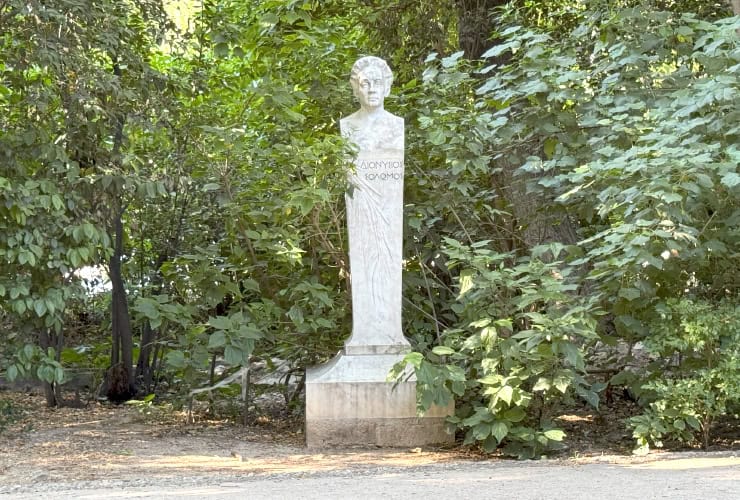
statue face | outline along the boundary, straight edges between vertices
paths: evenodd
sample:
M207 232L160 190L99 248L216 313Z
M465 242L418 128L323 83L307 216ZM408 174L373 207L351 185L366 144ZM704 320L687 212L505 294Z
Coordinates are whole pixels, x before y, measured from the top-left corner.
M379 68L371 66L358 73L357 86L355 90L355 94L359 101L362 109L368 110L377 108L383 106L383 102L389 91L386 87L382 72Z

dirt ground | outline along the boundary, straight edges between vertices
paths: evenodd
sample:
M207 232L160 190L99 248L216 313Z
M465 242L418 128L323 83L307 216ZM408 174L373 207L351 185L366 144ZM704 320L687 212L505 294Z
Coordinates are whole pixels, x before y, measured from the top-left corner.
M246 427L228 420L209 420L202 418L188 425L185 413L160 410L156 407L113 406L91 402L86 408L46 408L42 396L0 391L0 487L44 482L123 479L129 477L183 477L193 474L242 474L246 476L291 473L298 474L382 467L413 467L498 457L482 456L475 449L459 446L448 448L402 449L350 448L338 450L309 451L304 446L300 420L282 417L276 412L261 415L252 425ZM630 458L632 441L622 419L635 411L626 400L613 408L606 408L596 414L587 410L563 415L558 419L568 433L567 449L558 456L565 460L603 460L605 456ZM721 438L713 450L740 450L740 428L720 429Z

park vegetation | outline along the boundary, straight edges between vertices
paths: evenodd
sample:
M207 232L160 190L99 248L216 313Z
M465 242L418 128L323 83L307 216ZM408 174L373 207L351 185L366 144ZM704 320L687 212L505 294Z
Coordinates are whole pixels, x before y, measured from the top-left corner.
M642 411L626 422L641 450L670 441L710 445L714 421L740 414L740 6L717 0L310 1L0 0L0 374L7 379L35 378L43 382L48 405L64 404L63 384L82 369L94 373L110 400L162 398L183 402L190 391L217 382L216 363L226 366L225 376L258 360L286 360L292 377L334 355L350 332L351 308L343 194L351 149L338 135L338 119L354 111L347 73L356 58L369 54L386 58L395 72L394 90L385 107L406 120L403 328L414 349L403 362L416 370L420 411L454 399L457 413L449 421L464 442L522 457L539 457L568 440L553 417L570 404L604 405L607 393L620 390L637 401ZM110 287L83 280L84 269L104 268Z

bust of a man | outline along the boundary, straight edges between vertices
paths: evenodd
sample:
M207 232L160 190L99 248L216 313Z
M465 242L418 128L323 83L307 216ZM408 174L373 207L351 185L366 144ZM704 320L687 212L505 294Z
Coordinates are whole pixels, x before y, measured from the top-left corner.
M404 120L390 113L384 109L384 100L390 93L393 76L388 64L382 59L374 56L367 56L357 60L351 69L350 82L354 94L360 105L360 109L340 121L340 126L343 136L351 140L359 148L360 153L372 151L380 152L404 151Z

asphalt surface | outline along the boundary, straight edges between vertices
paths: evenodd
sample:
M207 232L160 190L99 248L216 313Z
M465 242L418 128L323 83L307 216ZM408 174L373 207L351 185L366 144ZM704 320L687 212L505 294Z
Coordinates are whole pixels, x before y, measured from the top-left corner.
M181 499L396 499L420 498L427 499L604 499L635 500L658 499L740 499L740 453L725 452L712 454L671 454L669 458L647 461L625 459L600 463L572 460L516 462L499 460L483 462L476 461L443 463L411 468L378 468L359 471L336 471L316 473L259 475L200 475L185 477L155 478L127 481L97 481L37 484L0 494L0 498L25 499L51 498L56 499L120 499L143 498Z

